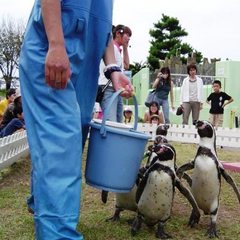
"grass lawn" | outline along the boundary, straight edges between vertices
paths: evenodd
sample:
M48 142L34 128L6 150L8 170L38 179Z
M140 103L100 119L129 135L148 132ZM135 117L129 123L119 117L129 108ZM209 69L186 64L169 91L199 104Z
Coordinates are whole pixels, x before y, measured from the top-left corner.
M29 182L30 168L30 159L23 159L23 160L4 170L0 174L0 240L34 240L34 231L33 216L28 213L25 202L26 196L28 195L30 186ZM84 235L86 240L127 240L131 239L140 240L151 240L155 239L155 230L147 228L145 224L134 238L130 234L130 227L127 222L127 220L134 217L136 213L124 211L119 222L107 222L104 220L113 214L115 203L114 198L114 194L110 193L107 204L102 203L100 197L100 190L95 189L87 185L83 182L83 186L81 210L81 219L78 228ZM191 229L187 225L191 209L186 199L181 196L177 189L176 191L171 219L169 219L166 225L166 231L172 235L173 239L190 240L199 240L208 239L205 235L209 220L209 216L202 215L199 223L196 227ZM220 197L221 203L218 218L219 240L235 240L239 239L240 233L240 206L236 196L232 188L222 178L222 191ZM193 159L198 145L190 144L173 143L177 153L177 162L178 166ZM225 161L235 161L239 160L240 150L233 150L218 149L219 159ZM231 172L231 175L235 180L239 188L240 186L240 174ZM86 164L84 160L83 166Z

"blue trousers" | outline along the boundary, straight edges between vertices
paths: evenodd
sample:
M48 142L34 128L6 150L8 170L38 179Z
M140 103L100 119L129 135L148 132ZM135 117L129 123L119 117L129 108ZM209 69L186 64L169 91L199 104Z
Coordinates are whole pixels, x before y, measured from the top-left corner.
M20 74L23 108L27 131L32 163L31 194L29 205L34 211L34 217L36 233L36 239L42 240L69 239L79 240L84 238L76 229L80 213L81 183L81 165L82 151L88 132L88 124L91 119L97 88L100 61L103 55L111 34L112 20L112 1L106 0L61 0L62 24L67 51L70 61L72 75L65 90L55 90L45 84L45 75L44 71L46 54L48 50L48 42L42 19L40 0L36 0L28 22L20 57Z

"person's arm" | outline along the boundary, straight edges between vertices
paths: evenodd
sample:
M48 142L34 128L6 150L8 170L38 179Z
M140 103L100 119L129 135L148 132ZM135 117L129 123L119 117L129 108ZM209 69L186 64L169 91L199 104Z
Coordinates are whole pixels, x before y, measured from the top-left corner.
M113 86L116 91L122 88L124 89L124 90L121 95L122 96L127 98L132 96L133 92L133 87L131 83L127 77L121 72L117 71L115 71L111 73L110 78L113 84ZM103 59L106 66L106 68L110 65L114 64L114 65L118 66L116 65L116 61L114 53L113 40L111 40L105 51Z
M165 124L165 121L164 116L162 112L160 112L159 115L159 124Z
M234 101L232 97L231 99L230 99L227 101L225 101L222 107L224 108L224 107Z
M41 4L43 20L48 40L49 47L45 62L45 73L46 83L50 86L54 88L61 89L65 88L70 77L71 73L69 59L66 50L64 39L64 37L61 20L61 10L60 1L52 0L41 0Z
M129 69L130 65L130 63L128 51L128 44L129 43L123 45L123 59L124 69L127 70Z
M143 122L145 123L149 123L148 118L148 112L146 112L145 111L144 116Z
M153 88L157 88L158 85L162 74L160 71L157 75L157 77L153 83L152 86Z
M173 89L174 85L173 87L173 83L171 80L171 85L170 94L171 108L174 109L174 98Z

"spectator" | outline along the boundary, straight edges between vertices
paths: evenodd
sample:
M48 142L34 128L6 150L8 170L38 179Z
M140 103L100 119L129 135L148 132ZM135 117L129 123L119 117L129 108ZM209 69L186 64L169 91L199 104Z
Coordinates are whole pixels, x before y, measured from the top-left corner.
M8 106L10 104L14 101L15 95L16 90L11 88L7 90L6 94L6 98L0 101L0 123L1 123L4 113Z
M151 115L150 119L150 123L153 124L159 125L161 123L160 118L160 116L156 114L152 114L154 115Z
M167 67L163 67L158 74L156 79L153 84L153 88L157 89L156 90L156 94L155 92L158 102L159 106L162 106L163 113L164 115L165 123L168 124L170 123L169 114L169 104L168 97L170 92L171 107L174 111L174 105L173 86L173 81L171 80L170 69Z
M180 102L183 109L183 123L184 125L188 124L189 120L190 113L192 112L192 121L194 125L199 118L201 108L202 110L203 104L203 83L202 79L196 76L197 70L197 68L195 64L191 64L187 66L187 72L189 76L184 79L181 87L180 96Z
M81 185L81 163L83 149L88 133L97 91L97 83L99 71L99 64L102 56L106 65L106 76L111 79L115 91L123 87L122 95L128 97L132 95L133 88L126 76L121 73L114 56L113 42L111 38L112 16L113 1L91 0L35 0L25 33L21 50L19 67L23 108L32 164L31 194L27 201L30 211L34 213L34 218L36 233L35 238L39 240L67 239L76 240L82 240L83 236L76 229L80 213Z
M126 26L122 25L118 25L112 29L114 42L114 52L116 60L118 65L122 71L125 70L129 69L129 62L128 47L130 39L132 32L130 28ZM116 100L114 101L112 105L109 113L107 117L106 116L107 120L118 122L122 122L123 120L123 101L121 96L118 96ZM104 115L104 113L109 103L109 101L115 91L111 83L106 89L104 92L104 95L101 103L101 107ZM101 62L100 69L99 85L105 85L108 81L104 75L102 73L105 66L103 62Z
M97 102L95 102L93 113L93 118L96 119L102 119L103 115L102 117L102 111L99 103Z
M164 116L162 112L160 112L159 106L157 102L151 102L148 110L145 112L144 117L144 122L147 123L151 123L151 116L154 115L158 115L159 117L159 124L161 123L165 123L164 118Z
M14 117L1 131L0 137L5 137L14 133L17 131L20 131L25 129L24 117L22 107L20 106L15 106L13 110Z
M13 103L10 103L4 113L1 124L0 125L0 129L3 129L14 117L14 115L13 110L15 106L22 106L21 97L21 93L19 88L16 89L15 97Z
M133 112L131 108L128 106L127 105L124 109L123 113L124 119L124 123L126 124L135 122L134 121Z
M223 121L223 119L224 109L226 105L231 103L232 101L233 103L233 98L226 93L221 91L221 83L219 80L215 80L212 85L213 89L214 92L213 92L209 95L207 99L207 103L211 105L209 113L210 113L209 120L215 127L222 127Z

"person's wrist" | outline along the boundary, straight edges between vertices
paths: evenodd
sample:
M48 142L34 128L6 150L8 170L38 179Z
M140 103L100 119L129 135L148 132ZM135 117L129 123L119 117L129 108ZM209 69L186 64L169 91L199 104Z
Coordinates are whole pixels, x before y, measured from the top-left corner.
M111 78L111 74L114 72L121 72L121 68L116 64L111 64L107 65L104 69L104 74L107 79L110 79Z

